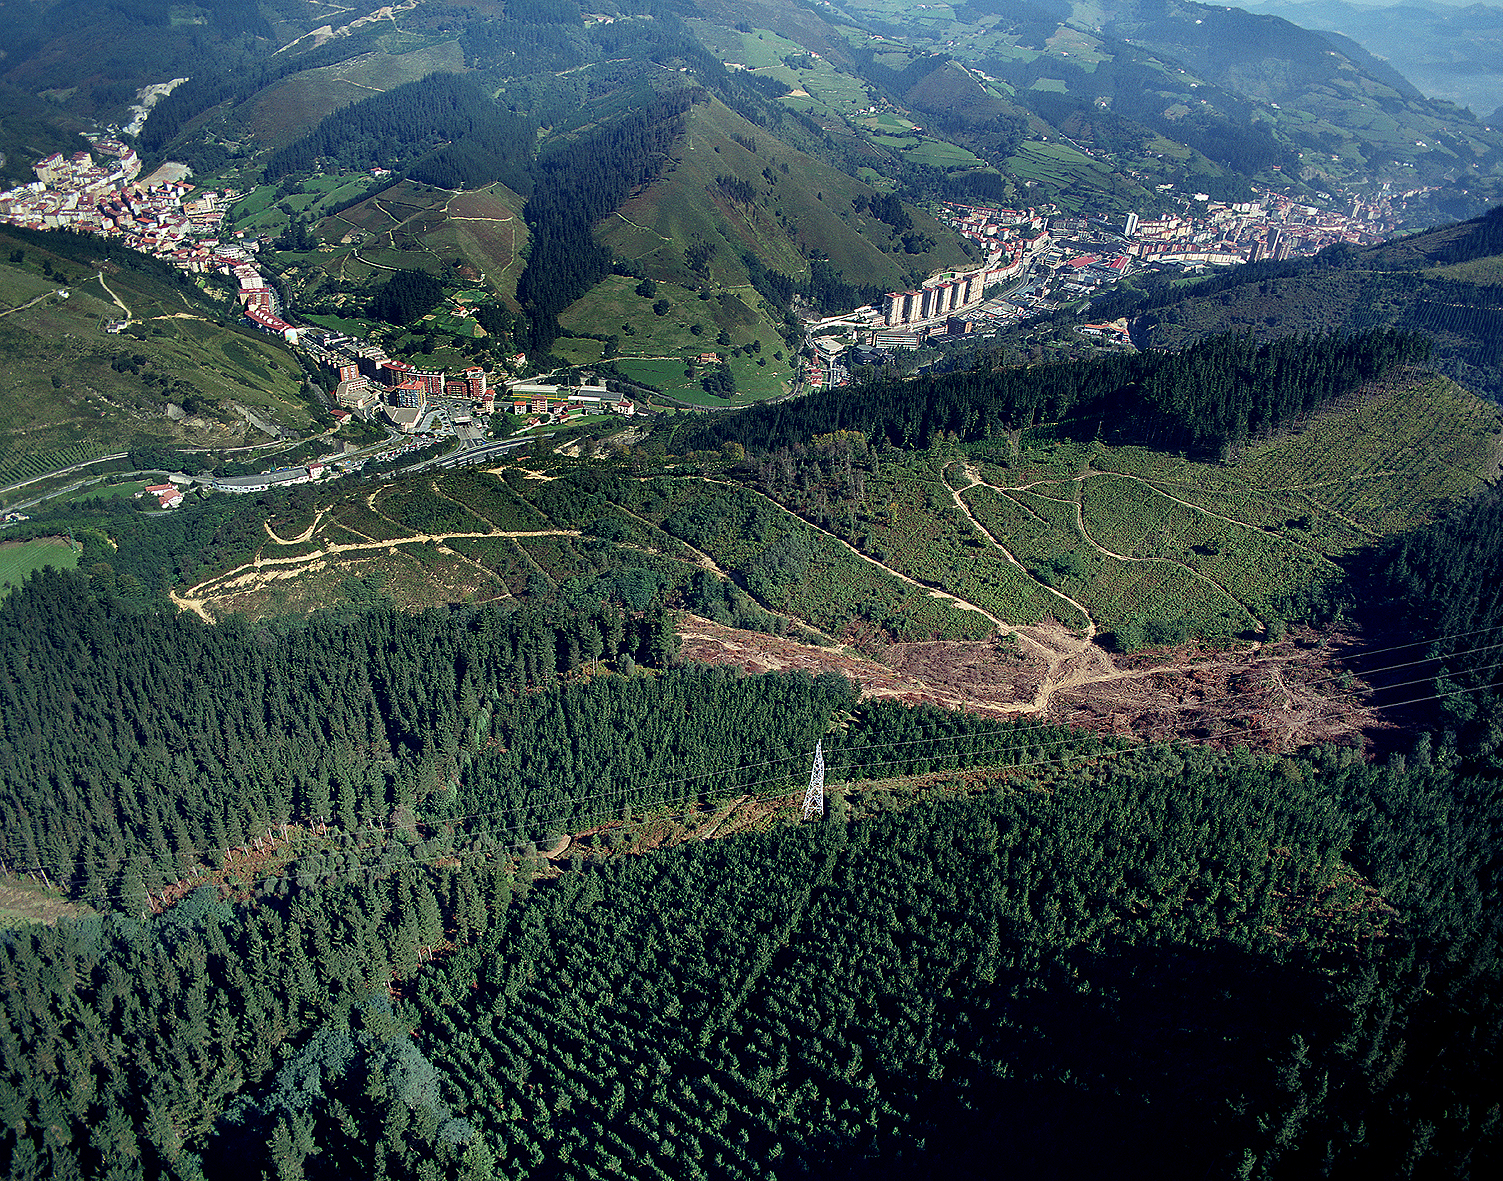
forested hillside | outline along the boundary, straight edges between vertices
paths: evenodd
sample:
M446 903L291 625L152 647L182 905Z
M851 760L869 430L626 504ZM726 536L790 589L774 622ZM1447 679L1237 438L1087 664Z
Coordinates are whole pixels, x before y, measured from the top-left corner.
M562 146L539 161L537 184L524 213L532 234L531 251L517 287L518 298L530 315L534 347L546 350L560 334L556 316L609 273L612 253L593 239L593 223L613 211L634 189L655 179L665 166L668 151L683 134L683 115L690 103L689 96L682 94L660 100L577 143Z
M1161 280L1106 296L1091 307L1092 317L1130 317L1134 339L1145 348L1178 349L1225 331L1249 332L1261 340L1276 340L1292 333L1369 331L1381 327L1424 335L1432 341L1430 365L1497 402L1503 395L1503 222L1503 206L1478 218L1369 248L1331 247L1314 259L1253 263L1184 287Z
M492 469L383 470L240 497L193 493L175 511L85 487L4 534L78 566L32 574L0 599L0 1175L20 1179L959 1178L1486 1178L1503 1166L1503 498L1498 410L1450 381L1503 392L1503 210L1432 235L1119 292L1089 314L1130 317L1138 344L1075 363L1015 364L1005 348L749 410L567 425ZM730 354L684 375L719 410L747 374L772 398L800 364L805 307L834 311L974 255L924 210L938 196L1151 214L1194 192L1242 198L1252 182L1335 203L1398 181L1471 203L1499 183L1503 143L1340 44L1228 10L1104 0L1076 17L1005 0L934 6L635 0L587 14L575 0L423 1L370 14L304 1L21 0L0 8L0 150L31 141L8 109L118 118L140 84L189 75L146 119L140 147L243 194L226 214L295 303L315 295L327 321L385 320L392 351L533 362L644 383L713 347ZM67 455L119 435L131 470L259 470L262 451L175 451L135 424L179 406L225 437L254 393L301 420L323 410L283 344L226 331L182 275L94 239L23 232L1 266L16 437ZM97 355L89 347L118 290L140 335ZM824 763L824 808L803 809L816 748ZM404 175L378 194L363 174L378 166ZM1261 53L1233 34L1272 28Z
M1249 336L1224 335L1177 353L1141 353L1089 362L979 370L911 381L886 381L813 395L682 428L674 440L686 448L710 448L731 440L756 451L774 450L838 430L853 430L904 447L927 448L936 438L987 439L1039 422L1059 423L1070 433L1149 445L1161 449L1220 454L1313 414L1360 386L1428 355L1428 343L1417 336L1383 331L1346 336L1288 337L1260 345Z
M428 797L360 829L299 827L290 861L242 863L227 896L204 888L157 916L136 896L108 896L130 912L0 937L5 1164L12 1176L557 1176L830 1174L994 1176L999 1144L1022 1166L1069 1175L1389 1176L1406 1156L1419 1176L1488 1175L1497 1158L1498 916L1497 765L1477 748L1424 743L1412 759L1369 768L1350 750L1285 757L1103 743L1034 725L1002 726L891 705L850 716L850 738L831 735L832 784L851 776L825 822L626 857L608 852L650 821L652 809L624 808L555 875L534 858L517 863L496 847L520 839L503 810L428 828L444 801ZM764 699L801 772L811 736L851 711L839 683L690 673L679 679L616 678L513 698L495 711L527 719L512 748L521 755L555 744L548 780L580 798L602 787L566 694L614 695L613 729L630 738L628 702L683 690L666 714L706 728L712 782L755 792L771 752L746 742L755 726L716 703ZM101 615L61 576L38 581L0 607L6 622L84 655L114 647ZM170 719L157 757L179 771L115 797L148 844L160 822L133 802L185 800L180 778L214 777L255 752L202 745ZM144 707L167 713L166 683L218 730L245 690L179 658L159 640L133 686ZM86 727L87 709L61 671L36 678L34 709L55 709L58 727L14 726L3 736L9 801L39 743ZM283 729L314 764L331 690L286 678ZM448 700L419 649L386 641L379 659L425 703ZM419 743L426 731L399 694L357 681L348 695ZM910 775L958 765L994 770L929 778L930 800L910 801L892 780L861 791L864 774ZM291 658L280 637L226 627L214 644L261 644L267 663ZM485 699L460 711L483 734ZM456 623L424 620L428 644ZM402 783L402 754L380 777Z
M1160 744L859 699L845 679L678 667L665 578L538 583L527 604L403 614L386 607L254 624L155 614L142 594L117 600L109 572L39 575L0 604L0 858L109 914L0 935L0 1095L11 1176L488 1176L995 1176L999 1143L1021 1167L1070 1175L1336 1177L1488 1175L1497 1164L1500 853L1496 662L1499 513L1491 495L1383 549L1365 594L1411 628L1390 668L1388 699L1424 732L1403 756L1370 766L1356 744L1283 754ZM1022 376L976 374L849 395L833 412L879 438L883 496L898 494L892 443L945 430L991 398L1009 415L1116 405L1183 407L1185 431L1284 422L1420 354L1413 339L1381 333L1268 348L1228 337L1177 357L1041 369L1027 398ZM506 523L548 520L663 546L654 530L720 551L746 505L764 533L790 516L743 488L695 498L703 477L636 479L623 468L543 481L464 475L451 491ZM824 821L793 828L767 800L753 829L714 839L735 803L799 796L814 741L823 740L831 801ZM814 549L800 527L746 558L745 582L768 598ZM836 477L842 436L816 443L804 408L756 410L747 440L827 450ZM395 486L388 523L473 511L411 483ZM701 839L653 849L675 814ZM216 545L242 545L231 514Z
M360 171L376 167L401 170L416 180L449 189L476 188L497 180L524 194L530 189L529 174L537 130L532 122L502 111L474 81L459 75L436 73L419 81L397 87L329 115L312 132L273 154L264 165L265 180L272 183L289 174L310 172L320 165Z

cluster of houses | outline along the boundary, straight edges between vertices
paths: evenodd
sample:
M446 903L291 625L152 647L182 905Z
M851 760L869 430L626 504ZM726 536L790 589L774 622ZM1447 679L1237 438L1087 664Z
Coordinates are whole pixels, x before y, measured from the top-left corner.
M32 229L70 229L118 239L131 248L160 257L188 273L229 275L237 280L246 323L296 344L298 330L279 317L276 295L255 264L256 242L243 243L243 233L224 241L220 235L228 208L240 195L232 191L194 191L191 185L176 180L154 185L134 184L142 166L134 149L118 140L98 139L90 151L80 151L67 158L59 152L33 163L36 181L0 194L0 221ZM128 323L120 320L106 326L108 332L122 332Z
M1349 214L1301 204L1281 194L1266 190L1256 202L1211 202L1203 192L1191 195L1194 201L1205 204L1204 214L1188 212L1143 220L1133 213L1127 214L1122 235L1129 240L1128 252L1144 263L1164 262L1185 265L1226 265L1313 255L1326 246L1339 242L1366 244L1383 240L1393 227L1392 212L1386 200L1355 201Z
M945 202L939 208L936 216L958 234L993 252L1001 248L1013 254L1021 250L1035 252L1047 244L1049 211L1032 208L1019 210ZM1041 237L1046 241L1036 244Z
M57 152L33 164L37 180L0 194L0 215L9 223L35 229L69 228L100 233L116 231L137 222L137 208L121 202L127 186L139 175L142 165L134 149L115 139L100 139L92 146L104 162L96 162L91 151L81 150L69 157ZM149 218L151 210L140 208L142 219Z
M31 229L66 229L119 239L132 248L167 259L185 270L201 273L217 269L215 251L226 210L237 194L211 192L193 193L192 186L176 180L153 185L136 184L142 165L134 149L115 139L99 139L92 144L92 151L80 151L67 158L58 152L33 164L37 180L0 194L0 220Z
M410 363L391 358L381 347L345 335L325 332L308 343L315 357L331 369L335 377L336 418L345 418L356 412L367 418L378 412L390 425L404 433L417 433L431 417L433 405L454 406L468 401L471 412L487 416L495 412L498 402L516 414L557 420L575 413L608 411L626 416L635 414L635 405L627 398L612 398L604 386L562 387L511 381L500 393L490 385L486 370L475 365L456 372L422 369Z

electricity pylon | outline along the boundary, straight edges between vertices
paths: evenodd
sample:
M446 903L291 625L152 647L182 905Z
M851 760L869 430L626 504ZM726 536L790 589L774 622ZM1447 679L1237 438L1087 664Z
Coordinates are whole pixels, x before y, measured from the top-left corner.
M803 809L803 819L808 820L815 815L824 816L824 778L825 768L822 751L822 738L817 743L808 787L805 795Z

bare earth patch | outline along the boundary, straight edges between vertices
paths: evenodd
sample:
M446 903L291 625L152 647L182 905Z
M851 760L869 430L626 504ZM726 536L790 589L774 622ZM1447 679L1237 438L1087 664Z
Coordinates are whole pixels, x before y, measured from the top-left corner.
M1105 733L1148 739L1186 738L1223 746L1241 745L1282 750L1323 742L1365 745L1368 733L1384 728L1363 697L1360 683L1341 684L1342 669L1331 645L1320 645L1312 635L1231 652L1206 651L1192 646L1143 656L1116 658L1062 628L1030 628L1018 649L998 642L932 642L889 645L879 661L844 648L821 648L778 636L730 628L690 614L680 624L684 660L733 665L751 673L799 668L812 674L835 670L860 684L865 695L997 716L1028 714Z

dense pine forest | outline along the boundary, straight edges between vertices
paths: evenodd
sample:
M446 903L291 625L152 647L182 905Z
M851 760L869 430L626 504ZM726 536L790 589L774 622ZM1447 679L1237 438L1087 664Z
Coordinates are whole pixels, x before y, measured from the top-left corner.
M11 1177L205 1177L992 1176L999 1162L1071 1176L1443 1177L1491 1174L1499 1164L1503 731L1497 710L1501 503L1493 492L1377 551L1349 592L1410 623L1414 659L1392 692L1423 733L1406 751L1373 765L1353 746L1276 755L1108 739L1028 720L1004 722L859 698L845 679L682 666L664 605L544 596L526 606L400 613L385 607L254 625L160 614L104 573L42 573L0 603L0 861L93 905L102 915L0 934L0 1157ZM725 800L797 793L815 739L823 739L832 797L823 820L647 851L660 814L686 815L708 837ZM568 832L577 836L561 862L540 855Z
M909 381L890 380L830 391L678 428L671 437L676 449L711 449L733 441L750 451L765 452L806 442L812 436L850 429L898 447L924 449L941 437L970 441L992 438L1038 423L1056 423L1069 435L1221 456L1250 440L1291 426L1375 380L1428 356L1428 342L1419 336L1383 330L1347 336L1289 337L1261 345L1246 334L1225 334L1177 353L1146 353L1116 356L1091 362L975 370Z
M1408 758L1372 767L1347 748L1286 757L1104 741L1057 728L858 701L842 679L637 666L673 663L658 615L444 612L277 630L134 615L92 596L78 575L42 575L4 602L6 863L61 879L108 914L0 937L3 1156L10 1176L463 1177L995 1175L999 1145L1016 1166L1086 1177L1108 1166L1129 1176L1448 1176L1489 1173L1498 1164L1499 866L1497 729L1427 737ZM823 821L634 855L624 851L658 806L702 808L719 793L788 793L823 734L836 790ZM227 845L271 839L289 819L293 859L259 871ZM158 910L172 877L225 856L233 873ZM583 829L589 834L555 870L529 842ZM1418 587L1444 561L1439 543L1411 545L1404 563ZM894 794L891 776L927 776L917 798Z
M517 191L527 192L536 129L534 123L502 111L477 83L458 74L436 73L336 111L305 136L272 154L262 171L269 184L287 175L312 172L323 161L345 169L364 170L378 165L405 171L412 179L447 188L474 188L500 179Z

